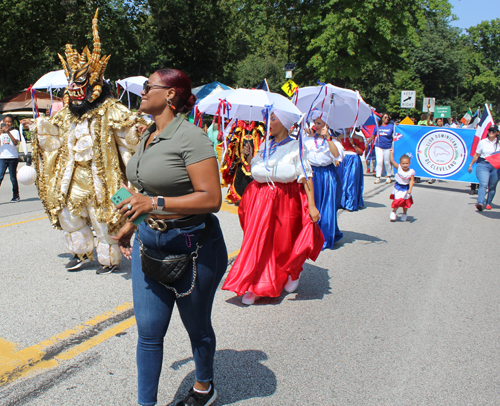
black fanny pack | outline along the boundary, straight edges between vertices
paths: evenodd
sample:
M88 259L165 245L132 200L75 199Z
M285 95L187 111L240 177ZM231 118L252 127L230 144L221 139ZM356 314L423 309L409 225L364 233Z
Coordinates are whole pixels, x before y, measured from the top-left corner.
M144 246L138 235L140 250L142 270L147 276L163 285L168 289L174 292L176 298L179 298L190 295L194 287L197 275L196 260L198 256L198 251L207 240L213 224L213 220L211 215L206 215L205 227L196 246L196 250L189 254L184 254L172 255L163 253L160 251L154 250ZM175 288L168 285L180 279L185 273L191 262L193 267L193 274L191 286L187 292L179 294Z

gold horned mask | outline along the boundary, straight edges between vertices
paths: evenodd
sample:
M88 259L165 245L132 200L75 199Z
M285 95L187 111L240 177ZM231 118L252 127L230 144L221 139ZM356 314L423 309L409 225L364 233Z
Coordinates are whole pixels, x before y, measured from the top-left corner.
M68 82L68 86L64 95L64 105L67 106L70 102L77 105L81 105L86 99L91 103L95 101L101 94L103 82L103 75L111 55L101 57L101 44L97 26L98 20L98 8L92 21L93 47L92 54L86 46L80 55L75 49L74 51L71 44L66 44L65 54L66 60L59 54L58 55L62 63ZM88 94L90 89L93 93Z

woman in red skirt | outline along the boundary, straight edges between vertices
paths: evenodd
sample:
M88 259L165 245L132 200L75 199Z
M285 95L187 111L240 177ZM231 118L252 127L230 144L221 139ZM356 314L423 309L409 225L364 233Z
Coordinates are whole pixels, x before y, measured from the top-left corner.
M320 215L315 205L312 178L312 170L305 155L300 160L299 149L299 142L289 136L289 129L294 123L293 119L281 111L273 111L270 120L270 132L271 140L269 148L265 150L265 142L261 145L260 150L251 161L251 169L253 180L245 190L238 210L241 227L245 231L241 250L227 277L222 289L231 291L243 296L242 303L250 305L261 297L277 297L284 291L293 292L297 287L304 262L308 259L316 260L322 249L324 237L317 223ZM244 155L253 156L252 151L246 148Z

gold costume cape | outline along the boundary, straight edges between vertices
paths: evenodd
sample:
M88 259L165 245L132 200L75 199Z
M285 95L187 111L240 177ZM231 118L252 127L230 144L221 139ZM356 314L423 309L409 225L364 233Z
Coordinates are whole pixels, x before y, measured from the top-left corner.
M90 204L95 208L97 220L101 223L107 223L109 235L115 235L125 221L115 209L110 197L126 182L125 173L125 165L137 149L140 137L136 125L147 123L111 97L105 101L98 107L79 117L72 114L67 106L51 118L39 117L36 121L32 149L33 162L37 173L36 183L40 197L53 227L58 229L62 229L58 216L66 205L74 215L79 215L83 208Z

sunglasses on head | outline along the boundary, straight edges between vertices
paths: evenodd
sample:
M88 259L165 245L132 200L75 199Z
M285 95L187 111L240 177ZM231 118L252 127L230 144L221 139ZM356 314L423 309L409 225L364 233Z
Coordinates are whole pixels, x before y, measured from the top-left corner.
M148 80L144 82L143 87L144 94L148 94L148 92L153 88L155 87L167 89L171 88L169 86L155 85L149 84L149 82Z

